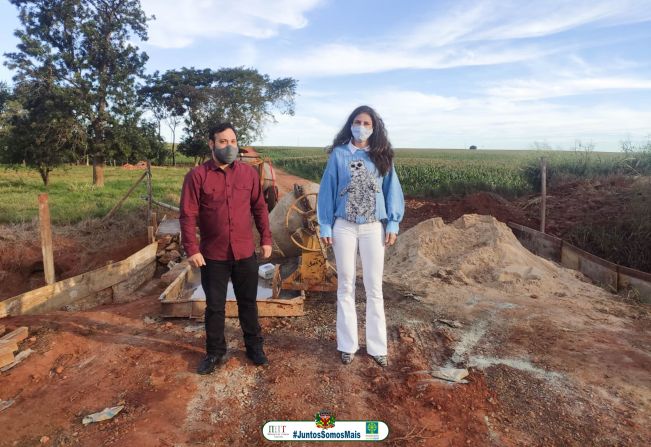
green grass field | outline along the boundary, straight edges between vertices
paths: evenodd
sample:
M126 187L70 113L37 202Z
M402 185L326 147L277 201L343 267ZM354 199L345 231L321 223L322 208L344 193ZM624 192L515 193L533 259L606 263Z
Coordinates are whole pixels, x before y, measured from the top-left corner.
M623 153L484 150L440 150L396 149L396 168L404 190L407 195L436 197L453 194L460 195L481 191L491 191L511 197L535 191L539 183L539 158L544 155L549 161L548 180L569 176L580 177L626 173L628 162ZM92 168L88 166L70 166L52 170L48 192L52 221L57 224L75 223L86 218L103 216L116 204L142 172L138 170L130 171L117 167L105 167L105 188L97 188L92 185ZM37 195L46 191L36 171L20 167L0 166L0 223L32 221L38 215ZM324 169L327 156L322 148L258 147L260 153L271 158L274 165L296 175L318 182ZM183 178L193 160L180 154L177 160L182 166L152 168L153 194L156 199L172 204L178 204ZM123 206L121 212L142 207L144 203L139 197L146 194L146 187L143 181Z
M48 192L51 217L53 223L58 224L74 223L87 218L104 216L122 197L142 174L141 170L130 171L117 167L105 167L105 188L97 188L92 185L92 166L74 166L56 169L50 175L50 187L46 190L36 171L23 168L14 168L0 166L0 223L18 223L32 220L38 216L38 194ZM164 167L152 167L152 186L153 196L158 200L178 206L183 178L188 169L187 167L170 168ZM120 212L125 212L132 209L142 208L145 202L139 198L148 192L144 180L125 202Z

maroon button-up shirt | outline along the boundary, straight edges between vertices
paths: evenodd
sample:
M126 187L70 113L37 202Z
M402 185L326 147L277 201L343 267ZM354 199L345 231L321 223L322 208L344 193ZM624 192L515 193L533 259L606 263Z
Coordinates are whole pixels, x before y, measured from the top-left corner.
M251 166L236 160L226 169L222 171L212 159L207 162L191 170L185 177L180 199L180 221L182 240L187 255L191 256L199 252L207 259L216 260L237 260L247 258L253 255L255 248L252 227L252 217L261 236L261 245L272 245L267 206L261 189L258 172ZM196 230L197 222L200 230L200 244L197 243Z

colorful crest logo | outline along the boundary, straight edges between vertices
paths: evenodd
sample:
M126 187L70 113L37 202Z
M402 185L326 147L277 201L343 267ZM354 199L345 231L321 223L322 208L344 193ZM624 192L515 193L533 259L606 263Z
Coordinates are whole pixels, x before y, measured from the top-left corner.
M315 422L317 427L323 429L327 429L335 427L335 414L329 411L323 410L315 414Z

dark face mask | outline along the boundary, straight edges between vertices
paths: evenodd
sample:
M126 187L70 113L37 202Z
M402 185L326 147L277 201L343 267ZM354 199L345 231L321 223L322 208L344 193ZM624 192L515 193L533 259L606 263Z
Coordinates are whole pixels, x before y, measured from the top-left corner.
M213 150L213 153L216 159L221 163L225 164L229 164L233 162L237 157L239 150L240 149L236 146L229 145L224 148L219 148L215 147Z

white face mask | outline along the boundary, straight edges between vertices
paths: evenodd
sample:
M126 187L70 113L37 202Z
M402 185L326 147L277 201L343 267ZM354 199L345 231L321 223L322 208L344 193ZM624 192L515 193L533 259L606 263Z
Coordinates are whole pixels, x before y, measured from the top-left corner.
M357 125L351 125L351 131L353 136L355 140L362 141L367 141L372 134L373 133L373 129L369 127Z

